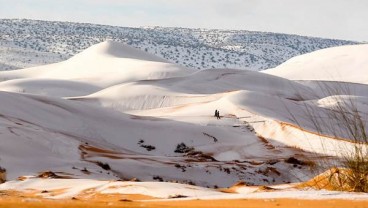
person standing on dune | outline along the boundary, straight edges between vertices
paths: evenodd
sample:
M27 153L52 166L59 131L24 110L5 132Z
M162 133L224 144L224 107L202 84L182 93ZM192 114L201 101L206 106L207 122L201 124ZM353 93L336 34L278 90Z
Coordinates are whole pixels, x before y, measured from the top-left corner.
M219 111L216 109L215 111L215 115L214 115L217 119L221 119Z

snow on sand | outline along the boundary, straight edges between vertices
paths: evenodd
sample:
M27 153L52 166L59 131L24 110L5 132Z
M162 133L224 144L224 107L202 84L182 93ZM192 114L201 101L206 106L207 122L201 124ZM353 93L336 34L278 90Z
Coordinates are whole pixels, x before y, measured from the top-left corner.
M337 158L342 155L339 146L353 148L354 144L343 132L338 135L340 139L334 138L331 129L316 129L306 117L305 106L322 115L327 115L337 98L341 100L350 99L356 101L361 112L368 114L366 86L367 80L362 76L368 65L362 54L368 49L366 45L350 46L328 49L295 58L281 66L263 73L230 69L203 70L196 72L176 65L146 53L118 43L108 41L96 45L64 62L14 71L0 72L0 125L1 142L0 147L0 166L7 169L8 182L0 186L2 190L14 189L19 190L36 189L68 190L54 197L72 197L91 188L100 193L128 193L141 194L159 198L169 198L171 194L199 198L293 197L312 198L319 194L323 197L350 198L350 194L334 192L298 191L287 188L279 191L254 193L255 187L242 187L234 194L225 194L217 190L172 183L160 183L151 181L173 181L211 187L228 187L241 180L253 185L273 185L296 182L301 178L307 180L314 175L308 166L297 166L287 163L286 159L297 155L304 160L315 160L326 155ZM342 82L328 82L329 86L339 87L343 82L352 82L361 84L348 84L354 88L353 94L317 92L320 86L317 81L311 81L315 75L322 80L329 80L326 74L333 73L336 66L339 70L334 74L334 80ZM14 181L18 177L29 175L36 176L45 171L52 171L61 176L74 179L28 179L24 181ZM116 179L146 181L141 183L107 181ZM220 111L221 119L216 119L213 115L216 108ZM357 70L351 74L350 66ZM297 82L288 79L304 79ZM353 195L363 198L367 195ZM298 122L291 117L298 117Z

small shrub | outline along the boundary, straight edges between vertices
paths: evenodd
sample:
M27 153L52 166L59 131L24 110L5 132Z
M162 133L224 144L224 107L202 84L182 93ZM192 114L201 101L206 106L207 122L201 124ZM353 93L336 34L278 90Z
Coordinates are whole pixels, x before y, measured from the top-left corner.
M51 171L45 171L47 172L43 172L38 175L38 178L54 178L52 179L62 178L53 172Z
M85 174L90 174L90 171L85 167L80 171L83 172ZM109 173L108 172L108 174L109 174Z
M137 144L141 146L139 147L142 147L146 149L147 151L151 151L156 149L156 147L151 145L148 145L144 144L145 141L141 139Z
M191 151L194 151L194 148L192 147L185 146L187 145L185 143L181 143L179 144L178 144L174 152L177 153L187 153Z
M194 158L200 161L211 161L213 162L218 161L216 159L211 156L200 151L194 151L194 149L190 151L185 154L185 156L189 157Z
M157 148L151 145L142 145L140 146L144 148L148 151L151 151L156 149Z
M304 165L305 163L304 162L293 157L290 157L286 159L285 162L288 163L295 165Z
M175 164L175 167L182 170L182 172L185 172L186 170L186 166L183 166L179 164Z
M121 199L118 201L125 202L134 202L132 200L126 199Z
M162 182L164 181L162 177L158 176L154 176L153 179L154 180L156 180Z
M111 170L111 168L108 163L103 163L99 161L98 161L95 163L103 169L106 170Z
M177 198L187 198L188 196L177 194L179 195L170 195L168 198L172 199Z
M225 168L223 169L225 173L226 172L228 174L232 173L231 172L229 168Z

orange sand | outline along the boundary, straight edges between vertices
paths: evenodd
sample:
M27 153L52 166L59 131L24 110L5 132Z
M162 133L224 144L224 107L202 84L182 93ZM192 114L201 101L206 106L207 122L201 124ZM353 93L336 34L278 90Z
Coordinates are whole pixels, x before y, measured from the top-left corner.
M154 208L194 208L198 207L209 208L266 208L280 208L278 207L287 208L337 208L341 207L358 208L368 208L368 201L356 200L310 200L288 199L247 199L225 200L201 200L179 201L137 201L135 200L149 199L150 197L139 195L117 195L105 196L101 195L86 199L81 198L62 200L53 200L43 199L22 193L14 192L0 192L0 207L3 208L17 207L28 208L46 208L50 207L57 208L82 208L93 207L100 208L104 207L119 208L133 208L137 207Z

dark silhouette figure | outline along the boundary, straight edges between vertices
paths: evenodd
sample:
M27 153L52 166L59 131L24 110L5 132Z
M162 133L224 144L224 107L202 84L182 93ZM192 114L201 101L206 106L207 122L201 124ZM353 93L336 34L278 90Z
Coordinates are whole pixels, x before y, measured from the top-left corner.
M215 116L217 119L221 119L219 111L216 109L215 112Z

